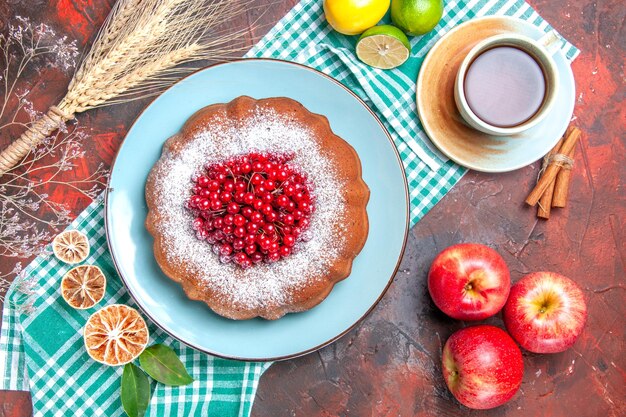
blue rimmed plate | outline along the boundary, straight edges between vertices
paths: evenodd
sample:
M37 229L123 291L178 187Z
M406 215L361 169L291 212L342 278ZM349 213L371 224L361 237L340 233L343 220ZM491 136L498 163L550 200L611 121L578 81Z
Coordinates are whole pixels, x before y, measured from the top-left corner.
M222 357L250 360L274 360L294 357L319 349L345 334L370 312L382 297L397 270L406 242L409 220L407 184L401 161L390 137L378 119L358 97L332 78L302 65L269 59L245 59L203 69L183 79L152 102L136 120L120 148L112 169L106 204L106 229L110 250L118 271L130 293L145 314L159 327L184 343L201 351ZM367 209L370 229L366 245L354 263L351 276L337 284L326 300L307 312L290 314L276 321L259 319L236 321L223 318L213 313L204 303L188 299L179 285L165 276L158 267L152 252L152 238L144 227L147 211L144 195L145 182L150 169L159 158L164 141L177 132L195 111L210 104L228 102L242 94L258 98L283 96L297 100L309 110L327 117L334 132L347 141L355 148L361 160L364 179L372 193Z

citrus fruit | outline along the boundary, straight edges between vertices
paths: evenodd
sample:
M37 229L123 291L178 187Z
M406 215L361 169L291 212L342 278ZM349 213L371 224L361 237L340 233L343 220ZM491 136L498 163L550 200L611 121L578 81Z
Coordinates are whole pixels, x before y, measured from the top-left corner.
M52 244L53 251L56 257L62 261L71 264L82 262L88 256L90 249L89 243L87 237L82 233L76 230L68 230L56 236L53 241Z
M149 333L146 323L136 310L126 305L114 304L105 307L94 313L88 320L84 329L84 342L89 356L98 362L113 366L126 364L138 357L143 351L148 343Z
M85 309L90 308L102 300L104 296L106 287L106 279L99 267L91 265L82 265L72 269L65 274L61 282L61 293L64 300L72 307L78 309Z
M430 31L435 27L442 17L444 5L443 0L392 0L391 7L391 18L394 24L405 32L410 35L422 35Z
M357 43L356 50L357 57L365 63L376 68L387 69L394 68L402 64L408 59L410 52L410 44L405 34L399 29L393 26L387 25L382 25L373 27L364 32Z
M377 24L383 17L389 8L390 0L324 0L323 7L326 18L329 24L337 31L343 34L350 35L356 35Z

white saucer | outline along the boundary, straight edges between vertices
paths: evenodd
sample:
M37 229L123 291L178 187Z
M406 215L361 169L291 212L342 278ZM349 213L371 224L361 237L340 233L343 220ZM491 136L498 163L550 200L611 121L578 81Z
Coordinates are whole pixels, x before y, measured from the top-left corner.
M572 117L575 101L575 82L569 62L561 52L556 52L554 58L560 75L560 85L555 106L543 121L529 130L513 137L494 137L477 131L467 126L462 120L456 108L453 91L456 74L461 62L469 50L477 43L487 37L508 32L520 33L537 40L545 33L530 23L515 18L503 16L490 16L471 20L454 28L440 39L429 52L421 67L417 83L417 111L425 131L432 141L444 154L457 163L468 168L485 172L505 172L515 170L533 163L545 155L556 143L564 133Z

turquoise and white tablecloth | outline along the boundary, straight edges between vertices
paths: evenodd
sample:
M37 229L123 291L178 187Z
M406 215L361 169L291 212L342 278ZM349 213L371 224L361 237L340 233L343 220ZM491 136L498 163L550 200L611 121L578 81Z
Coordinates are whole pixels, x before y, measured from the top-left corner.
M383 71L363 65L353 54L357 38L340 35L332 30L324 19L321 0L302 0L245 56L269 57L297 62L317 69L337 79L357 94L375 111L391 134L403 160L410 190L412 226L416 223L461 179L466 170L448 160L434 148L423 131L415 110L415 83L420 66L427 52L441 36L456 25L473 18L486 15L510 15L529 21L545 31L552 28L524 1L447 1L443 18L434 31L424 36L411 38L412 51L410 60L397 70ZM107 367L90 360L83 347L82 328L93 309L82 311L71 309L59 295L60 279L70 267L47 255L42 255L33 261L14 282L6 297L0 339L0 389L32 391L34 416L124 416L119 397L121 367ZM147 416L249 416L259 379L271 363L251 363L223 360L200 353L177 342L150 323L151 343L165 343L175 349L196 381L186 387L169 387L153 384L154 390ZM106 275L109 283L105 300L98 305L117 303L133 304L115 271L106 243L103 220L103 204L101 198L92 203L69 227L87 233L92 247L91 254L85 263L99 265ZM563 52L572 61L579 51L572 45L564 41Z

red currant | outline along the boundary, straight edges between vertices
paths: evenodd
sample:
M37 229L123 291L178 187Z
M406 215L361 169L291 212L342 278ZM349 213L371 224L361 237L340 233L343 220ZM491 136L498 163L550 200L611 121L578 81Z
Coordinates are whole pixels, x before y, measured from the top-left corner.
M255 233L259 230L259 226L258 223L249 222L246 224L246 228L249 233Z
M236 191L234 195L234 200L239 203L244 203L245 199L245 191Z
M296 156L292 153L279 155L252 153L218 163L206 165L204 172L192 178L191 195L185 202L185 206L193 215L192 227L199 239L213 245L213 250L224 263L233 262L241 268L247 268L262 261L275 262L295 252L297 241L310 239L311 232L305 232L310 224L310 218L315 209L314 200L307 185L306 176L292 169L287 163Z
M196 179L196 183L201 187L206 187L209 185L210 181L210 180L208 177L204 176L200 176Z
M227 208L227 212L233 214L235 214L239 212L240 208L238 204L233 202L232 202L228 204Z
M211 202L207 199L203 198L202 197L197 205L198 208L202 210L208 210L211 206Z
M235 187L234 182L231 180L226 180L223 185L223 189L230 192L234 191Z
M265 216L265 220L268 222L273 223L277 221L279 217L277 213L274 211L271 212Z
M233 234L237 237L242 238L245 236L247 232L245 227L241 226L238 226L234 228Z
M287 247L291 247L295 245L295 240L294 236L290 235L284 235L282 240L283 240L284 245Z
M254 213L254 209L248 206L246 206L241 208L241 213L245 218L250 218L253 213Z
M232 199L232 194L228 192L225 191L220 194L220 200L225 203L227 203L231 201Z
M262 175L258 173L254 173L250 180L250 182L255 186L256 186L260 184L264 181Z
M249 192L246 192L244 196L243 201L245 204L252 205L255 200L255 196L253 193Z
M278 206L282 207L286 207L289 203L290 202L289 198L285 195L281 195L277 197L276 201Z
M215 180L211 180L208 185L207 188L211 191L217 191L219 188L219 182Z
M280 170L279 170L277 175L276 178L277 179L281 181L284 181L288 179L289 175L288 171L283 169L282 169Z
M218 200L212 200L210 203L210 208L213 210L218 210L222 208L222 202Z
M296 193L296 189L294 185L292 184L287 184L289 185L284 185L284 187L283 187L285 195L290 196L294 195Z
M245 252L249 255L250 255L256 252L257 247L256 244L250 244L245 247Z
M243 226L247 222L244 216L240 214L238 214L234 216L234 221L233 221L236 226Z
M266 180L263 184L264 188L269 191L271 191L275 189L276 188L276 184L274 181L270 180Z
M264 202L260 199L255 199L252 205L255 210L261 210L262 206L263 208Z
M240 168L242 174L246 174L250 173L252 169L252 165L248 162L244 162L241 166L241 170Z
M242 239L234 239L232 245L234 250L238 250L238 251L242 250L245 246L246 245L244 240Z
M267 256L266 258L268 262L272 263L277 261L280 260L280 254L277 252L270 252Z
M252 164L252 169L257 172L262 172L264 168L264 164L262 162L258 161Z
M240 264L246 260L248 260L249 259L247 255L246 254L242 252L239 252L235 254L233 258L236 263Z
M260 223L262 220L263 222L263 216L260 212L256 211L252 213L252 214L250 217L250 221L254 223Z
M225 243L220 246L219 251L222 255L228 256L228 255L232 254L233 250L233 246L227 243Z
M217 229L221 229L223 227L224 223L224 221L222 217L215 217L212 222L213 222L213 227Z
M189 201L190 201L192 207L197 207L202 199L203 198L197 195L195 195L191 197Z

